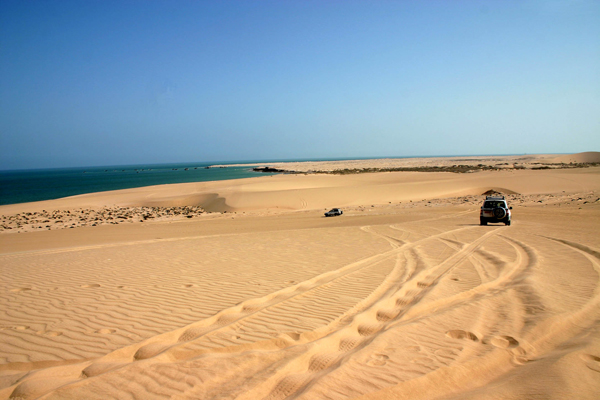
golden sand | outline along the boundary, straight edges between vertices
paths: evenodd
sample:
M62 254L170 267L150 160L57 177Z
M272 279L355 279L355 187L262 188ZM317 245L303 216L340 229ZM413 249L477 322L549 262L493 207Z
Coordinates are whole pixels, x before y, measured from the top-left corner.
M564 398L596 399L600 385L600 167L574 169L485 171L466 174L405 172L350 175L276 175L242 180L158 186L77 196L59 200L0 207L3 216L37 212L82 213L97 216L109 208L150 213L168 208L197 207L191 219L184 213L163 214L116 224L82 223L71 229L52 221L40 229L34 222L0 233L0 398L47 399L167 398L190 399L485 399ZM513 225L478 225L482 193L492 189L505 193L513 210ZM344 215L326 219L322 213L330 207L343 207Z

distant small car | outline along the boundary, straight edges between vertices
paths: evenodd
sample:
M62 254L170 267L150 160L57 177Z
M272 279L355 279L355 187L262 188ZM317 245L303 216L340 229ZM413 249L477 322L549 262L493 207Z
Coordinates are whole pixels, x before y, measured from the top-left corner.
M327 217L334 216L338 216L343 214L343 212L341 209L337 208L334 208L324 214L326 218Z
M505 225L511 225L511 213L512 207L509 207L504 196L487 196L481 208L480 215L480 225L487 225L488 222L497 223L505 223Z

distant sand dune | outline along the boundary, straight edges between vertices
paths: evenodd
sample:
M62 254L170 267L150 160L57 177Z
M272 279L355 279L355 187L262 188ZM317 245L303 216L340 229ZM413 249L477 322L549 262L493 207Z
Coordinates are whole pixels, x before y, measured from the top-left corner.
M583 152L581 153L561 156L554 159L551 161L558 163L600 163L600 152Z

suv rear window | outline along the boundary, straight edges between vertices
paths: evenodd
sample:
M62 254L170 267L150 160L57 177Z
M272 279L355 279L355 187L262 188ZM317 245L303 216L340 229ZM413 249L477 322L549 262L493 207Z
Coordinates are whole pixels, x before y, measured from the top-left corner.
M502 201L485 201L483 207L486 208L506 208L505 203Z

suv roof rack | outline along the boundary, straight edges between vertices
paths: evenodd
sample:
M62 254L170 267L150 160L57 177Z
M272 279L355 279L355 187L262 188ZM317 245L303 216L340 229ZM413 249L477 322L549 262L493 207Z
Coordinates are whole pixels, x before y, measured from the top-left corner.
M486 200L499 199L503 199L504 201L505 197L504 195L494 195L492 196L486 196Z

